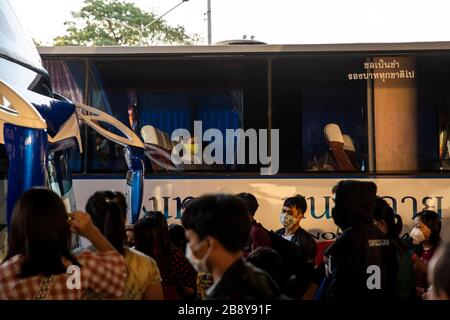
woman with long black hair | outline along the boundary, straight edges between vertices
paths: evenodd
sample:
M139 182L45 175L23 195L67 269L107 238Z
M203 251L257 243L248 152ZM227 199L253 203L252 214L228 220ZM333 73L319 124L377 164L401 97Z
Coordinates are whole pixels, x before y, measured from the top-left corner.
M122 297L125 288L126 270L125 262L122 257L94 225L89 215L81 212L67 213L65 206L60 197L51 190L40 188L35 188L25 192L19 199L13 211L8 241L9 245L7 255L0 267L0 300L5 299L23 300L36 299L52 299L65 300L84 299L88 291L110 298L116 299ZM71 231L88 239L96 250L95 252L88 250L76 256L71 253Z
M171 243L169 234L167 221L162 213L158 211L150 211L134 225L135 248L140 251L154 258L157 262L161 272L163 289L165 298L169 300L190 299L194 299L196 295L196 289L197 273L182 252Z

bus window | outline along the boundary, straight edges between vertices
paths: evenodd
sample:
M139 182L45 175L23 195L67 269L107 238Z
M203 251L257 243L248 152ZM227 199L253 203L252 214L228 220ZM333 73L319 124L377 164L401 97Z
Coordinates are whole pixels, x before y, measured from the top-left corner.
M85 94L86 72L84 60L78 59L74 59L44 59L43 63L50 76L51 81L51 85L55 93L57 93L63 96L73 102L82 103L86 103ZM69 161L70 171L73 173L81 173L83 170L83 155L74 149L70 151ZM80 133L83 143L85 136L85 125L81 122L79 122L80 129Z
M79 59L44 59L43 63L50 76L52 88L57 93L74 102L86 104L85 97L85 79L86 75L84 61Z
M194 162L198 158L191 153L200 150L200 157L213 142L194 138L195 123L201 122L201 139L207 129L217 129L223 136L228 129L279 129L279 173L308 173L322 171L381 174L412 173L443 171L450 168L450 75L450 55L444 51L387 53L345 51L329 53L275 53L268 55L247 54L239 55L196 55L191 53L164 56L153 53L146 56L91 56L87 58L49 58L45 62L54 79L65 79L58 73L71 74L71 89L66 94L72 99L80 99L110 114L131 128L137 135L146 141L146 173L258 173L262 165L249 163L249 138L246 142L244 163L200 163L175 165L170 155L175 143L170 139L175 129L186 129L191 137L184 142L187 160ZM125 162L119 164L117 148L102 142L100 138L85 128L84 135L89 140L85 157L91 162L87 167L87 172L120 172ZM223 144L223 161L228 149L237 154L234 143L230 150ZM84 164L78 158L78 168Z
M426 172L448 169L448 131L450 122L449 115L450 107L448 103L450 96L450 74L445 71L450 69L450 54L411 54L400 56L374 56L367 60L368 71L378 78L373 80L373 94L375 158L375 168L378 173Z
M148 138L146 152L147 158L146 171L151 173L216 172L257 172L259 166L243 163L226 163L227 152L237 153L236 145L226 141L226 131L251 128L256 130L267 127L267 67L264 60L249 61L221 60L212 59L206 63L202 60L194 59L121 59L119 64L112 59L93 59L90 66L99 90L98 96L102 95L106 111L128 126L145 141L145 132L157 132L158 138ZM209 144L215 142L203 140L203 134L209 129L216 129L223 135L222 157L217 156L218 161L208 165L203 157L198 164L193 158L180 165L172 162L171 155L174 144L171 140L172 133L177 129L186 129L192 139L196 131L200 133L202 142L191 149L200 148L200 157ZM184 154L188 157L188 149Z
M348 56L331 56L316 55L273 59L272 93L273 97L272 110L272 128L280 129L280 173L295 173L309 171L363 171L367 169L367 84L362 82L349 82L347 78L348 70L360 70L364 61L362 57Z
M123 147L109 140L98 134L92 128L87 128L87 142L85 152L87 153L86 162L86 168L88 173L113 173L122 174L127 171L127 166L125 160Z
M74 197L73 192L73 186L71 176L71 170L70 172L68 157L69 159L70 154L64 151L58 151L56 152L50 152L48 157L47 174L47 183L50 189L59 195L65 204L66 208L69 212L76 210Z

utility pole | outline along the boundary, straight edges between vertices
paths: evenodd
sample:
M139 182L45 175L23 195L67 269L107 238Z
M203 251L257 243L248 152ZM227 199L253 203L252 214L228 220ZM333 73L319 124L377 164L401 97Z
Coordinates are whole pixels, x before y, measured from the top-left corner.
M211 18L211 0L207 0L207 15L208 33L208 45L211 45L212 43L212 35Z

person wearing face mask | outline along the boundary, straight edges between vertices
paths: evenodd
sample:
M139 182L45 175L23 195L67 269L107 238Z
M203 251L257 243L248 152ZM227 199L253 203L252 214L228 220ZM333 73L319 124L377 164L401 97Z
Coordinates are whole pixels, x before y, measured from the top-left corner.
M197 275L196 288L197 286L197 298L200 300L205 300L206 298L206 293L213 283L213 279L211 274L208 272L198 272ZM181 207L181 213L184 214L184 212L194 198L192 197L184 200ZM183 230L183 236L185 240L186 241L184 251L186 255L187 242L186 235L185 237L185 233ZM192 260L192 252L190 249L189 254Z
M440 234L441 226L441 222L439 216L436 212L429 210L425 210L415 214L413 218L414 222L414 226L410 234L411 239L414 246L414 250L417 254L420 259L426 266L433 256L438 246L441 241Z
M411 249L415 253L414 257L415 266L417 296L420 298L426 293L428 287L427 274L427 266L437 249L441 241L440 235L441 223L439 216L436 212L429 210L424 210L415 214L413 218L414 224L410 234Z
M277 230L275 233L285 239L298 245L301 251L301 254L306 263L313 269L316 252L316 243L313 237L304 229L300 225L301 220L305 218L305 214L307 207L306 199L301 194L285 199L280 217L280 221L283 226L283 228Z
M305 197L299 194L292 197L288 197L284 201L280 217L280 221L283 227L275 232L276 235L296 245L299 259L296 263L295 279L293 279L286 284L285 289L286 294L297 299L310 299L304 296L308 290L315 290L311 288L314 271L317 246L315 241L311 235L304 229L300 225L301 220L304 219L305 213L307 209L307 205Z
M255 267L243 259L243 251L248 242L251 225L248 216L248 209L246 203L239 197L223 194L215 194L198 197L192 200L185 210L182 216L182 222L188 242L186 249L186 256L191 263L198 272L207 272L212 273L214 284L208 289L206 299L211 300L272 300L282 297L279 287L267 273Z

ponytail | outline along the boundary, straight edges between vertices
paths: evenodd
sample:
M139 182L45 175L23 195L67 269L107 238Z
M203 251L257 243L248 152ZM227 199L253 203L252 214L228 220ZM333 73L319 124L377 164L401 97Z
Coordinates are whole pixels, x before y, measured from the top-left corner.
M125 217L118 202L113 199L109 201L107 201L104 220L103 230L102 232L108 240L119 253L124 254L124 235L126 234L124 222Z
M95 225L107 239L116 250L123 255L125 253L124 248L126 233L125 229L126 203L125 197L120 192L104 191L99 191L90 197L86 205L86 211L90 214Z

